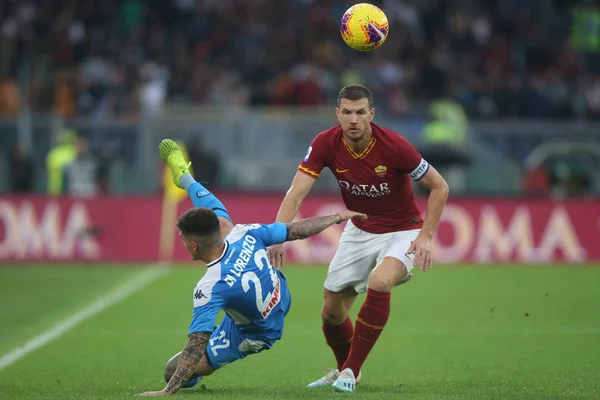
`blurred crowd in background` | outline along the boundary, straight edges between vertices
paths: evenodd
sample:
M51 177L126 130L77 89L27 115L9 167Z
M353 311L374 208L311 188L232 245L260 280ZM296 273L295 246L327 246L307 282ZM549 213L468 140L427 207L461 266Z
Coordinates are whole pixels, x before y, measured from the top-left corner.
M364 54L346 48L337 30L342 13L354 2L339 0L122 0L83 1L71 0L6 0L0 3L0 114L13 115L26 103L35 111L53 111L65 117L97 115L130 117L159 111L164 102L245 107L259 105L311 105L334 104L339 87L349 82L363 82L374 90L379 107L396 116L418 113L422 104L448 95L457 100L471 117L505 117L600 118L600 2L596 0L460 0L391 0L371 1L384 9L391 24L389 40L379 50ZM18 90L25 75L27 79L25 92Z
M0 154L0 191L20 192L43 191L53 194L91 195L128 190L145 194L160 186L160 173L147 172L155 151L152 142L165 135L184 136L201 179L231 188L281 189L287 186L292 172L314 134L334 122L333 110L340 87L350 83L365 83L374 93L379 122L407 136L436 167L443 169L455 193L557 194L561 196L600 193L600 174L595 166L600 158L600 0L372 0L389 16L390 34L383 46L372 52L357 52L345 45L338 32L342 14L357 1L339 0L5 0L0 2L0 146L7 151ZM291 108L281 119L265 117L264 107L300 106L315 113L308 120ZM164 111L166 107L187 109L188 117ZM328 118L311 106L330 106ZM205 109L204 119L185 119ZM329 190L336 190L337 184L331 180ZM269 146L254 146L269 141Z

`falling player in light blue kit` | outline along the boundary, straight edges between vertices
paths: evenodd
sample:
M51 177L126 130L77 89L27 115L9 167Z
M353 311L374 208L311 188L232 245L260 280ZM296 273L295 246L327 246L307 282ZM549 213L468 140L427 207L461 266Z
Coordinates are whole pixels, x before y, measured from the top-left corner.
M188 342L184 349L169 360L165 369L166 387L161 391L141 393L141 397L173 394L183 387L195 386L202 376L208 375L227 364L271 348L282 336L285 316L291 307L291 297L284 275L269 264L266 248L271 245L310 237L333 225L353 218L364 219L366 215L347 210L333 215L311 218L289 223L233 225L225 207L217 198L192 178L179 148L173 140L165 139L160 144L161 156L172 170L175 184L187 190L196 208L188 210L176 221L180 236L192 259L204 261L208 267L206 272L193 291L193 315L188 334ZM219 310L224 310L226 314L219 326L213 330Z

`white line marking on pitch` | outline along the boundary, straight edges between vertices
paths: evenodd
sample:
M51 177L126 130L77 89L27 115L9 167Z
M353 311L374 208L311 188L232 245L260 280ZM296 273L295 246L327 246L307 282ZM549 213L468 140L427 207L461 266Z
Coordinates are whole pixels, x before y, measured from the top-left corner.
M157 266L149 268L138 274L109 294L100 298L91 304L65 319L59 322L46 331L26 342L23 346L16 348L0 357L0 371L34 351L40 348L53 340L58 338L82 322L121 302L136 292L147 286L168 273L169 269L164 266Z

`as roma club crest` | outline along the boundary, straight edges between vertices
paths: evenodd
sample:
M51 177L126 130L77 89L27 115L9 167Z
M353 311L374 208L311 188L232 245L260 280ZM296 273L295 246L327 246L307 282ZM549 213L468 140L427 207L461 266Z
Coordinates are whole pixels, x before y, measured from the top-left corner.
M385 176L387 172L387 167L382 165L379 165L374 169L376 174L381 178L385 177Z

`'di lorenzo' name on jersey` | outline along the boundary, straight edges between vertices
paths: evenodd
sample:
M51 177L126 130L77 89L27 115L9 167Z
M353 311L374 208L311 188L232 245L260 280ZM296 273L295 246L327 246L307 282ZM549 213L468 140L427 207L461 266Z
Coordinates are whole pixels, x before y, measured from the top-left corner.
M234 262L232 269L230 270L231 274L228 273L225 278L225 282L231 287L235 284L237 280L242 274L251 258L254 251L256 240L253 236L246 235L243 242L242 249L239 255Z

